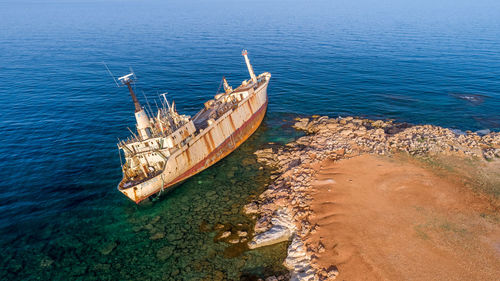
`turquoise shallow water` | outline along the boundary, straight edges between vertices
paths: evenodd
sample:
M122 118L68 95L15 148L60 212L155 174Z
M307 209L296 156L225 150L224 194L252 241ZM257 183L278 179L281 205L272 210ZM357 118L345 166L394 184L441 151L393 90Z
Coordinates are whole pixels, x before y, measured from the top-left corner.
M404 122L433 124L464 130L500 130L500 3L492 1L318 1L313 4L303 1L140 1L0 1L0 130L1 134L0 159L0 247L0 280L135 279L167 280L228 278L234 280L281 270L284 245L260 251L247 251L215 239L217 223L225 228L250 229L252 221L241 215L241 207L265 186L268 171L259 170L251 152L271 141L285 142L296 134L285 125L298 114L359 115L375 118L392 118ZM222 76L226 75L233 86L249 76L240 53L246 47L256 72L270 71L273 75L269 88L269 112L257 135L224 161L182 185L169 196L150 205L137 207L115 190L121 176L116 141L129 135L127 127L133 127L133 107L126 89L117 89L101 64L105 61L116 75L126 74L131 65L139 78L137 88L152 100L158 92L168 91L181 113L194 114L217 90Z
M17 224L2 240L9 245L0 254L3 265L3 279L29 280L33 279L50 280L247 280L287 272L281 265L286 255L286 243L251 251L246 247L246 241L234 244L228 242L237 237L237 231L248 232L247 239L251 239L254 221L242 213L242 206L260 194L269 182L269 171L258 164L253 152L270 141L283 142L291 140L295 133L289 126L282 127L282 120L273 128L273 121L266 120L265 124L235 152L209 169L192 178L177 188L153 201L138 205L130 202L113 189L118 173L106 184L111 190L102 196L89 196L82 202L60 209L58 214L51 216L47 214ZM287 138L276 134L277 126L286 131ZM232 235L224 239L219 238L224 231L230 231ZM290 120L291 116L282 114L283 120Z

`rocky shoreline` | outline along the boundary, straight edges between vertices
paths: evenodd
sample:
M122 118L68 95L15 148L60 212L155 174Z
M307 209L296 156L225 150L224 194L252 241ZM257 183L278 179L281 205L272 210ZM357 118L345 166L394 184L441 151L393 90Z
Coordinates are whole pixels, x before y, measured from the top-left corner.
M319 165L324 160L340 160L363 154L392 155L396 153L403 153L413 156L438 155L451 155L486 161L494 161L500 157L500 133L487 131L479 132L462 132L431 125L412 125L405 123L396 123L392 121L372 120L352 117L334 118L315 116L311 118L299 118L293 127L308 134L283 146L271 144L269 148L255 152L260 162L273 168L272 183L258 199L245 206L245 212L256 220L254 231L255 235L249 243L249 248L261 247L285 241L290 241L287 258L283 264L290 270L291 280L334 280L338 273L337 268L333 265L327 268L320 267L316 262L318 254L326 251L320 241L316 246L304 243L308 235L317 231L319 225L311 225L309 218L312 213L310 205L312 199L308 192ZM279 278L271 277L265 280L283 280L283 276Z

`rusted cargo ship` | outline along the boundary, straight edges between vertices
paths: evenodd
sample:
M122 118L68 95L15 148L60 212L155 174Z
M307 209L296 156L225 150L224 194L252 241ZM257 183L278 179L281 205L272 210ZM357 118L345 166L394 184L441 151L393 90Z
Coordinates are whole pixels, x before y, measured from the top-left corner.
M156 116L149 114L140 104L131 85L135 79L133 73L119 78L120 83L127 86L134 102L137 134L133 133L128 139L119 141L118 145L120 152L123 151L125 160L122 164L123 178L118 186L118 190L137 203L169 188L204 170L228 155L244 142L259 126L266 112L268 100L267 89L271 74L266 72L256 76L248 58L246 49L243 54L251 78L244 81L234 91L223 77L224 92L216 95L213 99L205 102L204 107L193 117L178 114L175 108L175 103L170 104L164 94Z

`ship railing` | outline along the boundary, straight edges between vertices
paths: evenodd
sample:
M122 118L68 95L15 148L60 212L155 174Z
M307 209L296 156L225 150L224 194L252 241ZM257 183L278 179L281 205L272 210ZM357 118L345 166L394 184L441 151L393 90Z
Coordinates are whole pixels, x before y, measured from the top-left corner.
M130 180L124 181L122 185L120 186L122 190L123 189L127 189L136 186L153 178L159 175L163 172L163 170L159 170L152 173L148 174L148 176L140 179L138 180Z
M161 133L155 132L150 135L152 136L146 139L142 139L138 137L129 137L125 140L120 140L120 143L129 144L137 142L140 142L145 141L151 139L163 137L166 137L167 135L163 133Z
M140 142L155 138L167 137L168 136L175 131L183 126L189 122L181 122L181 123L175 126L170 127L168 133L154 131L149 138L145 139L140 138L139 136L134 136L126 138L128 139L123 140L119 140L121 144L122 143L127 144L138 142Z
M252 80L249 80L248 84L244 85L241 85L234 90L233 93L241 92L247 90L251 88L255 89L254 90L261 86L262 84L266 82L266 76L261 74L257 79L257 82L255 83L254 84Z

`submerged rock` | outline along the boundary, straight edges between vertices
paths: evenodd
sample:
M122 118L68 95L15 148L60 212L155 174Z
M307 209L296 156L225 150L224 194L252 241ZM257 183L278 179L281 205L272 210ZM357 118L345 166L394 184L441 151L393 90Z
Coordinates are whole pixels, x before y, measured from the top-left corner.
M160 216L156 216L152 219L151 224L155 224L162 218Z
M44 257L40 262L40 266L44 268L49 267L54 263L54 259L53 261L52 259L48 257Z
M295 120L299 121L292 126L295 128L299 130L302 130L306 131L309 123L309 118L298 118Z
M118 245L115 240L111 242L107 243L102 246L99 250L99 252L103 255L107 255L111 253L117 246Z
M236 244L240 242L240 239L239 238L235 238L233 239L229 239L227 242L231 244Z
M166 235L162 232L158 232L154 234L150 237L150 240L156 240L163 239L165 236Z
M171 232L173 233L169 233L166 237L169 242L177 241L178 240L182 239L182 235L181 233Z
M173 251L172 247L167 246L162 248L157 251L156 256L159 260L163 261L167 259L172 255Z
M261 233L254 236L251 242L248 243L249 248L253 249L278 243L290 240L290 239L295 232L296 228L290 215L285 209L281 209L276 212L274 217L271 219L272 227L266 231Z
M252 202L244 206L244 213L249 214L255 214L259 212L257 204L254 202Z

